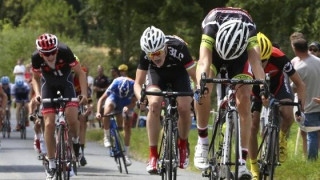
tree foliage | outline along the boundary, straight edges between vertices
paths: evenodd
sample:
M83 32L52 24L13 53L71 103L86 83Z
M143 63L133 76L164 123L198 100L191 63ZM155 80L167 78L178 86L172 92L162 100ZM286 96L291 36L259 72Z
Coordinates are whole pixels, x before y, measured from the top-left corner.
M58 35L59 39L65 40L83 61L93 62L87 64L95 65L102 62L107 67L116 66L122 63L127 63L131 70L135 70L140 51L140 37L144 29L153 25L163 30L166 35L177 35L182 38L188 43L192 55L197 59L201 35L201 23L206 14L213 8L227 6L241 7L249 12L257 25L258 30L264 33L274 42L279 43L281 47L289 56L293 55L289 43L289 35L295 31L303 32L309 40L320 40L320 18L320 1L306 0L289 1L265 0L258 1L254 0L218 0L214 1L198 0L156 0L152 1L142 0L129 1L124 0L29 0L0 0L0 32L1 37L0 46L1 60L10 63L2 64L0 68L15 63L15 59L21 56L28 57L34 49L34 39L42 33L49 32Z

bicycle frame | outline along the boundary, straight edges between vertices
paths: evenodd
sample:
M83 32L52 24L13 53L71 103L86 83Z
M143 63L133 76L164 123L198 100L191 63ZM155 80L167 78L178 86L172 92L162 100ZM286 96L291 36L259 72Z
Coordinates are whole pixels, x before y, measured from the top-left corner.
M120 114L123 112L114 112L106 115L101 116L104 117L110 117L110 135L111 145L110 149L113 155L114 159L117 164L118 170L119 168L120 173L122 173L122 164L123 164L126 174L128 174L128 171L125 158L124 151L124 142L121 136L120 137L119 129L117 123L117 122L114 116L118 114ZM122 159L122 163L121 165L121 161Z
M271 180L272 180L275 172L275 167L280 165L279 158L279 136L281 119L282 119L280 115L280 109L279 111L280 106L298 106L298 112L300 112L300 102L294 102L280 101L274 98L273 95L270 95L269 102L269 109L270 109L268 117L268 122L265 128L263 135L263 137L258 149L258 161L260 168L259 178L261 179L265 179L269 176Z
M240 119L237 111L236 98L236 90L235 88L237 84L263 84L266 82L263 80L254 80L231 79L223 78L219 79L213 78L206 78L206 74L204 72L201 76L200 84L201 94L203 94L206 87L206 83L217 83L227 85L228 92L224 99L221 103L219 107L219 113L218 118L214 123L212 140L211 140L209 148L209 152L211 152L211 159L209 159L209 169L203 171L202 175L211 179L224 179L222 178L231 179L237 179L238 171L238 166L243 164L240 164L239 159L242 159L242 155L240 123ZM232 165L234 168L234 177L231 171ZM223 130L224 123L226 128Z
M56 165L57 169L56 174L56 179L59 180L65 180L70 178L70 174L71 166L74 164L73 161L70 143L71 141L68 135L69 130L67 121L65 119L65 106L67 102L79 102L78 98L63 98L59 91L58 93L59 97L51 99L52 98L42 99L43 104L44 103L56 103L59 105L56 112ZM74 169L77 166L73 166ZM76 170L74 170L75 172L76 174Z
M177 103L176 98L179 96L193 96L193 92L178 92L168 91L154 92L146 91L146 87L147 86L143 85L141 93L141 97L140 102L144 101L146 95L159 96L169 99L168 107L165 112L165 117L163 123L163 134L161 139L161 143L159 151L160 157L157 166L158 173L162 176L162 179L172 180L173 179L175 180L177 176L177 168L179 163L178 154L178 116Z

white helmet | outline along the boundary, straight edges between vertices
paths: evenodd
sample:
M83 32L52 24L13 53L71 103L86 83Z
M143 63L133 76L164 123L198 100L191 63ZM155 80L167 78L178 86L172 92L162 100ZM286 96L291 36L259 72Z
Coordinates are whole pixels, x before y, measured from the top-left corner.
M146 28L142 35L140 40L140 44L141 48L144 52L149 53L155 52L164 47L165 43L165 36L163 32L159 29L153 26Z
M220 57L225 60L232 60L239 57L246 49L248 42L249 30L248 25L240 20L229 20L220 25L220 26L216 36L216 40L215 44L216 50Z

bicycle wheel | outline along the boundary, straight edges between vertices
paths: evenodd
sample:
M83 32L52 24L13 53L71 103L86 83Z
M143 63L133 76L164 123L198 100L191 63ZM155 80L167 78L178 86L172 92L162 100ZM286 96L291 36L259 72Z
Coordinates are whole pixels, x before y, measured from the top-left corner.
M271 131L270 132L270 127L269 123L266 127L261 143L258 149L258 156L259 172L259 180L266 179L268 175L268 162L269 146L270 143L269 140L270 135L269 135Z
M279 145L278 147L279 139L277 129L273 128L271 133L270 140L270 156L269 158L270 160L268 164L269 164L268 171L269 169L269 179L272 180L273 180L274 172L275 172L275 168L278 162L277 161L277 153L275 152L279 152L278 149Z
M224 123L225 113L221 110L219 110L219 113L217 118L213 126L212 133L212 137L211 142L209 148L209 152L208 156L209 162L209 172L205 172L207 173L210 180L215 180L220 179L219 176L220 167L221 161L222 156L223 144L224 135L222 131L222 127Z
M225 130L228 131L229 137L227 142L229 147L227 151L226 162L225 162L227 166L226 170L230 172L226 172L227 179L238 179L239 158L240 146L240 130L239 123L238 114L236 111L232 111L228 113L228 118L230 119L229 128ZM226 136L228 136L227 133Z
M159 151L159 160L157 164L158 173L160 174L162 178L160 179L165 180L166 178L166 166L165 162L167 149L166 143L167 139L166 141L167 136L165 131L166 131L165 123L164 125L163 123L164 128L162 129L164 129L161 140Z
M59 125L58 130L58 135L57 152L58 157L56 158L57 160L57 179L60 180L68 180L70 175L68 171L67 173L67 160L66 153L67 155L66 149L65 134L65 128L63 125Z
M25 112L26 114L24 107L22 107L20 111L20 138L22 139L26 139L26 119L25 119L26 117Z
M118 130L114 131L116 132L115 136L116 138L116 142L120 157L119 158L119 163L121 168L121 160L122 158L122 163L125 170L126 174L128 174L128 170L127 168L126 161L124 153L124 143L122 138Z
M172 121L171 119L167 119L168 127L167 131L167 135L170 135L166 138L167 140L167 146L168 148L166 154L166 172L167 180L172 180L173 164L172 158L173 160L172 153L173 149L172 142Z

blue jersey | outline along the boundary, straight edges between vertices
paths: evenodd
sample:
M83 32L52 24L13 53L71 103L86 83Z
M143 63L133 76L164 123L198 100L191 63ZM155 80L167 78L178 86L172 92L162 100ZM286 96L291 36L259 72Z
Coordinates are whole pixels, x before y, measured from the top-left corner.
M107 95L110 96L112 94L117 97L123 99L131 99L133 97L134 93L134 87L133 89L134 84L134 80L130 79L132 78L124 77L119 77L115 79L114 79L112 83L111 83L106 91ZM130 81L129 82L129 90L126 96L122 97L120 93L119 86L126 80Z
M28 84L27 83L23 83L25 84L21 87L18 87L14 84L11 89L11 93L15 98L17 102L22 101L29 101L29 96L30 88Z

